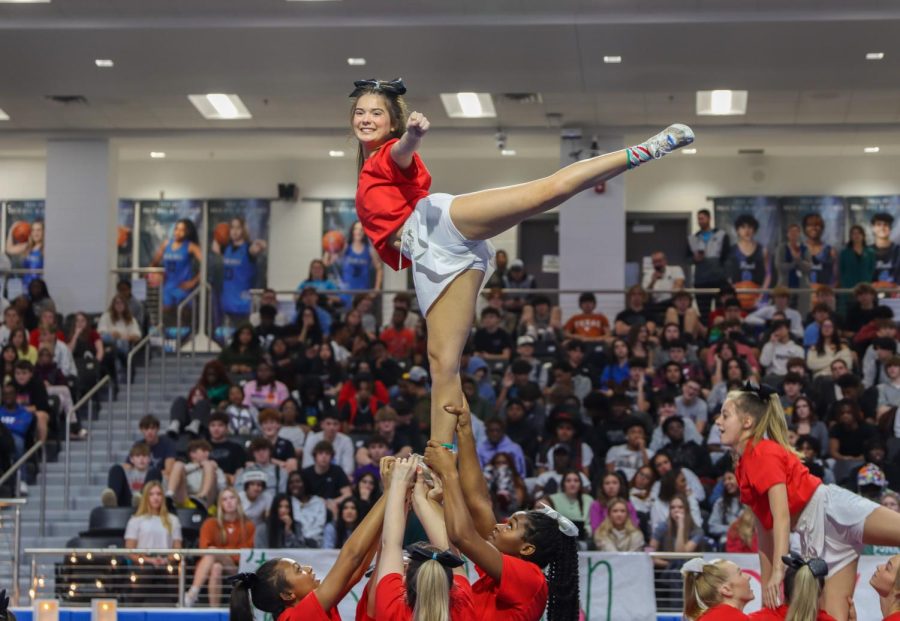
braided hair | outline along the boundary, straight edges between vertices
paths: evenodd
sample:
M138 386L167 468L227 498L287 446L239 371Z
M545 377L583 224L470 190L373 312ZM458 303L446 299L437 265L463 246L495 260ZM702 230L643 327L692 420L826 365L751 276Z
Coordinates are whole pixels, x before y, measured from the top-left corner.
M579 616L579 579L577 538L563 534L559 528L559 524L554 518L537 511L528 511L525 526L524 541L534 546L534 553L522 559L532 562L545 571L548 587L547 621L576 621Z
M256 572L240 573L227 579L233 586L230 604L230 621L253 621L253 607L271 614L277 619L286 606L280 594L290 588L278 564L283 559L277 558L263 563Z

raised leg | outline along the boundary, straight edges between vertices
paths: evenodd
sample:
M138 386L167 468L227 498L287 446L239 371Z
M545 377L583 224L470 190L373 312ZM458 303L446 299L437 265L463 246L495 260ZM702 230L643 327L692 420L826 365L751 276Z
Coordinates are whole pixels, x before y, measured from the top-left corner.
M172 467L171 472L168 477L167 486L167 495L173 497L176 504L180 506L186 502L187 498L186 479L185 466L184 462L175 461Z
M878 507L867 517L864 526L863 540L865 544L881 546L900 546L900 514L884 507Z
M547 211L561 204L578 193L616 176L647 161L661 157L673 150L693 142L693 132L685 125L673 125L640 145L574 163L545 178L522 184L456 196L450 208L451 219L462 235L471 240L489 239L509 229L530 217Z
M823 609L838 621L848 621L849 613L849 599L853 594L856 581L858 561L854 561L826 579L822 599Z
M452 443L457 418L443 410L444 405L462 407L463 397L459 367L461 354L470 334L474 318L476 299L484 274L478 270L467 270L458 275L429 309L426 318L428 334L428 356L432 381L431 404L431 438L441 443Z

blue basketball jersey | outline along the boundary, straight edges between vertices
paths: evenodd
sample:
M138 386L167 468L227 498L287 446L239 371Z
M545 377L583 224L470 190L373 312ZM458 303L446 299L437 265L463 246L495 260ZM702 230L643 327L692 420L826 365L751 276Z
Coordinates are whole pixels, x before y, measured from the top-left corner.
M223 311L230 314L249 314L251 307L250 292L256 273L255 262L249 252L249 244L245 243L239 246L229 245L225 247L222 255L224 271L221 299Z

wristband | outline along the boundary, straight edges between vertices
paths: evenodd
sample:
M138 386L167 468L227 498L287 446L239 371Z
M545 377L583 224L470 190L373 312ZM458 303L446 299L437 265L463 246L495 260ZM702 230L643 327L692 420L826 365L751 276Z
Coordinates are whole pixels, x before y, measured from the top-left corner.
M451 443L442 443L441 446L450 450L453 451L455 450L455 445Z

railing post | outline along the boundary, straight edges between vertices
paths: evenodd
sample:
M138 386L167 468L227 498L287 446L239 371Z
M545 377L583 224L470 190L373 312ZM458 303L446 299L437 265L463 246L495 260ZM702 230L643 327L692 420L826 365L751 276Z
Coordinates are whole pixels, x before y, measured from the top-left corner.
M89 479L91 471L92 461L92 445L93 431L92 427L93 413L93 396L91 396L88 401L88 423L87 448L86 471L85 470L86 478L86 485L89 484Z
M176 368L176 378L180 380L181 362L181 337L180 333L181 323L181 305L179 304L176 308L176 329L175 346Z
M144 384L144 414L148 413L149 409L149 381L150 349L150 345L149 341L145 347L145 368L144 375L145 373ZM163 355L163 361L164 359L164 353Z
M186 554L179 554L178 567L178 586L177 607L184 607L184 599L186 583Z
M113 429L114 407L113 384L111 380L108 384L108 400L110 408L107 414L108 421L107 426L107 454L111 459L112 455L112 444ZM126 382L130 387L130 378L126 378ZM116 373L115 369L113 372Z
M39 512L39 530L41 537L45 537L46 507L46 492L48 484L47 459L46 456L46 443L41 447L41 476L42 480L41 487L41 494ZM68 505L64 508L68 510ZM66 499L69 497L66 494Z
M65 436L64 483L64 509L69 510L70 479L71 457L71 434L68 428L65 431ZM77 408L73 408L77 420ZM43 523L42 525L42 537L43 535Z
M14 606L20 606L20 572L21 550L21 506L16 503L14 518L14 562L12 570L12 579L13 583L12 590L12 600Z

